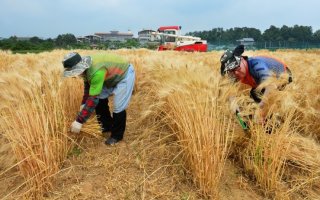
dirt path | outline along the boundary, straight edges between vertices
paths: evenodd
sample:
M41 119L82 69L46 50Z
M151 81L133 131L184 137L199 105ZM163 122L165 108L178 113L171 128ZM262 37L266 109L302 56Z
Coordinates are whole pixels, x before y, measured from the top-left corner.
M65 163L63 169L57 176L54 186L54 190L46 195L48 199L205 199L199 194L199 190L193 184L190 177L185 171L181 161L177 159L175 154L179 151L176 142L172 142L174 138L163 132L159 132L149 128L137 127L135 122L134 111L129 113L127 130L123 141L113 147L107 146L103 143L103 138L84 138L81 143L83 150L76 149ZM248 182L241 175L231 162L227 162L221 188L221 199L231 200L263 199L256 194Z

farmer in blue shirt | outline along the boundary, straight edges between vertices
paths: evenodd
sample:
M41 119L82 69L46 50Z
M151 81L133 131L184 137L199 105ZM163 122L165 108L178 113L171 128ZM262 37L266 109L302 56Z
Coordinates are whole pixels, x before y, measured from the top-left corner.
M283 85L277 88L273 85L269 85L263 88L258 92L257 87L265 81L274 76L278 78L283 74L288 73L288 78L287 83L292 82L292 76L291 72L285 63L275 58L270 57L266 56L259 56L253 57L241 56L244 51L244 46L239 44L233 51L229 50L226 50L221 57L220 61L221 63L221 71L220 71L223 76L227 74L235 79L235 80L248 85L252 87L250 94L251 98L253 98L255 102L259 103L259 107L261 108L261 115L263 119L265 117L265 113L262 112L262 107L263 109L265 103L261 97L266 96L274 89L282 89Z

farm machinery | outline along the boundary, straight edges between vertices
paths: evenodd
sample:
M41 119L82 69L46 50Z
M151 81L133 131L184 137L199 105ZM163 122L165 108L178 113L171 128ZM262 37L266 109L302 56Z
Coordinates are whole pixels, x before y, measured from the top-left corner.
M151 33L151 41L157 40L161 43L160 44L158 48L159 51L171 50L182 51L194 52L195 51L202 52L206 52L208 47L207 45L207 41L206 40L202 40L200 37L186 36L181 35L181 26L161 26L163 27L159 27L157 31Z

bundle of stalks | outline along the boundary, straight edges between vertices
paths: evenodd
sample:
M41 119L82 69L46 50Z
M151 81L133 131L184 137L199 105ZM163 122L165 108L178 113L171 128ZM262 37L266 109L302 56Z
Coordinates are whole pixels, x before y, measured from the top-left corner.
M72 122L76 116L77 112L79 112L79 110L81 103L83 92L83 82L84 81L79 78L63 78L61 82L61 90L59 91L61 96L61 100L66 117L69 120L68 123Z
M286 198L283 194L287 189L283 181L283 176L285 172L285 169L288 158L287 156L292 144L291 142L292 132L291 122L293 115L291 112L287 117L283 124L279 126L276 121L277 119L274 117L268 120L267 124L263 126L255 123L250 123L250 140L241 155L240 153L241 159L248 174L252 175L263 189L265 195ZM266 133L266 127L271 130L270 134Z
M290 160L297 168L313 174L319 174L320 172L320 156L318 152L320 152L320 147L319 145L314 139L310 138L303 137L300 135L293 135L291 139L291 147L288 152L288 160Z
M224 94L219 94L219 79L205 79L204 76L193 76L193 72L196 68L194 66L182 67L171 65L170 73L164 66L155 67L152 80L162 80L161 83L155 81L157 94L162 106L161 112L164 113L164 122L169 125L176 136L181 146L186 168L191 172L194 182L200 189L202 194L211 198L219 198L219 188L220 180L226 159L228 155L230 146L230 140L233 130L232 124L230 122L231 117L224 114L224 102L225 98ZM196 69L198 73L208 74L207 69Z
M81 132L85 134L99 139L103 138L102 132L101 131L101 127L98 123L95 115L94 117L90 117L88 121L85 123L81 129Z
M187 167L193 175L193 179L205 195L214 198L219 198L219 189L220 180L229 149L229 143L228 138L232 131L232 127L229 126L230 122L226 116L220 115L219 111L210 109L216 102L209 102L213 100L210 97L202 98L203 104L199 105L196 104L197 100L188 99L190 94L172 94L168 99L168 109L167 114L168 122L171 122L171 126L178 138L180 144L181 144ZM174 102L177 99L186 99L183 106Z
M46 59L47 55L40 54L30 56L20 55L21 59L15 62L9 64L11 66L6 73L6 77L0 77L4 86L1 90L1 99L3 103L0 109L1 116L4 116L0 128L4 135L9 141L16 158L21 174L26 181L10 193L6 195L8 197L14 192L24 187L24 195L29 198L41 199L43 194L51 188L51 182L55 173L59 170L60 166L65 159L70 148L70 144L66 126L67 121L64 102L69 102L65 98L61 83L61 71L56 69L54 65L48 63L55 57L51 57ZM14 57L9 54L8 57Z
M319 186L320 182L320 158L319 154L320 148L318 144L314 139L310 138L303 137L298 134L294 134L291 139L291 144L287 154L287 161L288 159L287 168L285 174L286 180L291 187L286 192L287 195L293 196L297 193L301 194L306 198L311 199L316 194L320 197L320 190Z
M319 150L319 144L310 138L304 137L296 133L301 131L304 124L299 120L301 119L298 104L294 100L294 96L288 91L276 91L266 100L269 112L267 116L269 120L263 126L251 123L250 127L251 137L249 141L248 146L241 157L248 174L252 174L264 191L265 195L275 198L283 199L302 198L313 191L316 193L320 192L312 186L319 180L319 167L320 160L318 156L315 156Z
M25 196L35 198L41 198L44 192L51 188L51 183L52 175L58 171L60 165L65 158L69 149L66 135L65 120L63 110L60 99L59 92L59 83L40 77L53 77L60 73L52 72L49 76L44 71L39 74L40 79L31 79L18 75L21 85L30 87L22 87L14 91L15 93L16 101L8 102L7 107L16 109L7 109L3 110L7 116L4 121L0 126L4 133L5 137L9 139L19 164L18 166L22 175L26 180L25 184L27 188Z
M3 175L5 175L5 172L12 168L12 166L14 166L16 162L16 158L13 156L11 156L13 153L10 142L5 138L3 133L0 133L0 145L1 143L0 150L0 164L1 162L0 171L0 177Z

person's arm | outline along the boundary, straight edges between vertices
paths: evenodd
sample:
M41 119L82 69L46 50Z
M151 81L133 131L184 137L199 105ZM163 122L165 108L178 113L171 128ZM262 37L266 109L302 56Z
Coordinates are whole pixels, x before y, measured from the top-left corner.
M89 82L85 80L84 83L84 91L82 101L81 103L82 105L85 104L85 103L89 96L89 91L90 87Z
M262 120L264 120L266 116L267 112L266 107L266 103L268 100L269 95L278 88L275 86L277 85L271 84L264 87L265 89L262 100L261 101L258 105L259 105L259 111L261 119Z
M80 113L81 111L84 107L87 99L88 99L89 95L89 91L90 87L89 82L86 80L84 80L84 90L82 99L79 111Z
M103 86L104 82L104 79L106 71L104 70L99 70L99 71L95 73L92 79L91 79L88 91L88 97L85 99L84 106L77 116L76 121L82 124L86 122L94 111L99 101L99 99L98 97L102 91Z
M253 66L253 74L257 82L259 88L260 86L261 88L261 84L266 81L270 78L270 71L266 63L259 61ZM257 112L255 115L255 120L259 122L260 123L264 123L265 118L267 113L265 103L268 97L268 96L273 89L273 86L271 85L267 85L263 87L265 90L263 94L263 97L259 103L258 106L259 107Z

